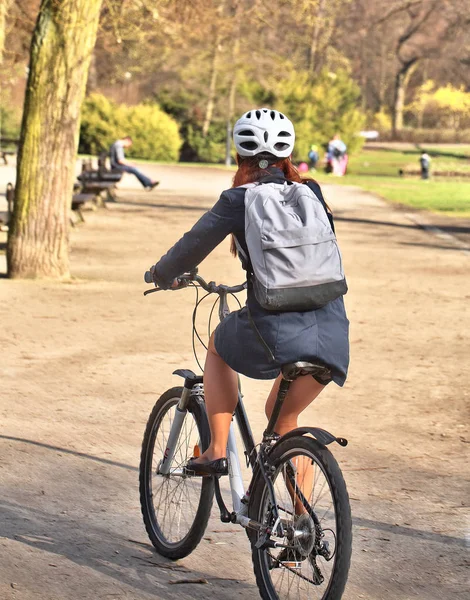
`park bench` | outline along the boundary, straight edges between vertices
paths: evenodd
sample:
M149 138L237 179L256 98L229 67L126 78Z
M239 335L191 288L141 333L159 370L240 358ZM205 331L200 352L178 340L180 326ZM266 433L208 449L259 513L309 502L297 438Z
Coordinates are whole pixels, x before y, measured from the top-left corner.
M13 145L17 147L19 143L19 139L7 138L0 138L0 159L2 159L5 165L8 165L8 156L12 156L16 154L17 150L12 148Z
M72 197L71 207L73 212L76 214L81 222L85 222L82 212L84 205L88 202L93 202L95 197L94 194L86 194L79 191L81 186L74 185L74 193ZM5 195L7 202L7 210L8 210L5 221L6 226L9 222L12 214L15 195L15 187L10 183L8 182ZM71 217L70 221L72 226L75 226L75 223Z
M83 194L91 195L94 197L96 205L101 206L105 206L106 201L115 201L115 192L116 182L105 181L90 179L81 180Z
M433 169L430 174L434 177L446 177L455 179L460 178L466 178L470 177L470 170L460 170L449 168L450 169L441 168L439 169ZM415 176L419 177L421 175L421 171L419 168L411 167L406 167L398 170L398 174L402 177L406 177L407 176L411 177Z
M2 150L4 149L0 150L0 157L3 161L5 165L8 165L8 161L7 157L10 156L12 156L16 154L16 152L12 150Z
M93 169L91 158L82 161L82 171L78 178L81 183L83 193L95 194L97 199L97 203L105 206L105 201L115 201L115 190L116 184L122 179L122 171L107 168L107 152L102 152L98 157L98 169Z
M11 183L8 183L5 195L7 203L7 211L0 211L0 231L8 231L8 225L13 209L14 189Z

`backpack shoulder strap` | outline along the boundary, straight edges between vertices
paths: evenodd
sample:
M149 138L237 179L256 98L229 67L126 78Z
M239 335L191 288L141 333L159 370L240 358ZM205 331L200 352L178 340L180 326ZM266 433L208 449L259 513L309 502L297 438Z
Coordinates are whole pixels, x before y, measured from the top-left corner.
M326 213L331 226L334 233L335 233L335 229L334 225L333 216L329 210L322 194L320 186L317 182L313 181L308 181L306 184L309 189L313 192L318 199L322 205Z

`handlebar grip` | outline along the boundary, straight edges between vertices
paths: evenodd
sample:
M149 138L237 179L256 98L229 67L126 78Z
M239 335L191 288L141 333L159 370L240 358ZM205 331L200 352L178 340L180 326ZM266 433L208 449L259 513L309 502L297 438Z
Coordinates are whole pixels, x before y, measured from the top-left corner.
M144 279L145 283L149 284L153 283L153 279L150 271L146 271L144 277Z

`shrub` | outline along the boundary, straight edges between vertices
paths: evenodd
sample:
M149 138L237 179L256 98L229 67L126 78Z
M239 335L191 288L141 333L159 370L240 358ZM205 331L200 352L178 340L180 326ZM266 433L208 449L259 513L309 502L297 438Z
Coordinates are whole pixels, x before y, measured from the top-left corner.
M83 102L79 150L84 153L96 154L109 148L114 141L126 135L130 135L133 139L133 145L128 152L128 156L153 160L178 160L181 140L176 122L155 104L142 104L134 106L120 105L114 103L101 94L92 94Z
M391 131L392 127L392 120L390 114L382 109L382 110L376 113L373 118L372 124L372 128L377 130L380 132L386 132Z
M225 157L226 147L226 125L220 122L216 122L211 124L206 138L203 137L200 129L190 125L187 129L186 140L188 146L194 154L195 160L203 162L217 163L223 161Z
M118 109L117 105L100 94L94 93L87 97L82 104L81 117L80 134L79 151L88 154L97 154L101 151L108 149L113 142L120 137L120 127L117 116Z
M179 151L182 143L180 137L177 123L170 116L165 113L155 104L150 104L146 105L138 105L127 109L127 134L133 138L133 145L129 150L129 156L154 160L176 161L179 157Z
M449 84L444 87L438 88L432 80L428 80L419 88L412 103L406 107L408 119L410 125L418 124L428 128L443 128L456 130L470 128L470 92L466 92L463 86L457 88Z
M285 111L287 116L293 121L296 129L296 142L294 156L295 160L306 160L310 146L313 142L323 146L330 140L335 133L339 133L341 137L348 147L348 153L353 153L361 148L364 140L356 135L363 127L366 118L358 108L360 90L347 71L340 70L336 73L323 72L313 80L308 72L296 72L279 84L278 102L276 108Z
M20 135L21 123L21 111L17 109L10 108L4 105L0 107L0 120L1 128L0 135L2 138L13 139L18 139Z

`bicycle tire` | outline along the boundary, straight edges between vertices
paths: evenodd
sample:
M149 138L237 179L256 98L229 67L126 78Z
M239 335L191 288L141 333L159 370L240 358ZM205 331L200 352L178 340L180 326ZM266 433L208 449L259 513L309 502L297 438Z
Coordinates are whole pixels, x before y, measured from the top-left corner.
M191 525L181 539L169 540L162 530L162 525L158 520L153 500L152 475L154 471L153 460L154 449L159 429L165 417L173 407L177 405L183 391L183 387L175 387L166 391L155 404L148 420L143 440L140 460L139 477L140 501L144 524L150 540L157 551L161 555L174 560L182 558L191 553L198 545L205 531L211 510L214 492L214 483L212 478L179 478L179 485L186 484L182 479L193 480L195 485L200 485L200 491L197 508ZM201 396L191 396L188 405L188 412L186 419L191 415L196 425L202 452L206 449L210 442L210 432L204 404ZM166 478L171 479L171 475Z
M336 460L328 449L313 438L301 436L282 441L269 455L269 461L279 474L283 463L287 464L287 460L291 461L292 457L303 455L313 459L320 468L328 484L333 504L336 524L335 547L333 556L334 564L327 587L322 590L312 582L305 597L320 600L340 600L344 592L348 576L352 549L352 524L349 498L343 476ZM252 553L254 572L261 597L265 600L285 600L290 597L290 587L287 595L279 595L271 578L271 572L275 570L274 564L278 567L283 566L281 562L274 563L270 558L271 569L269 569L265 554L271 549L263 549L259 550L254 546L258 538L257 532L255 536L251 535ZM264 517L265 500L267 496L267 485L262 477L258 477L251 495L252 500L249 509L250 518L262 522ZM300 591L294 598L301 598ZM283 572L279 567L277 573ZM318 595L313 595L316 589Z

